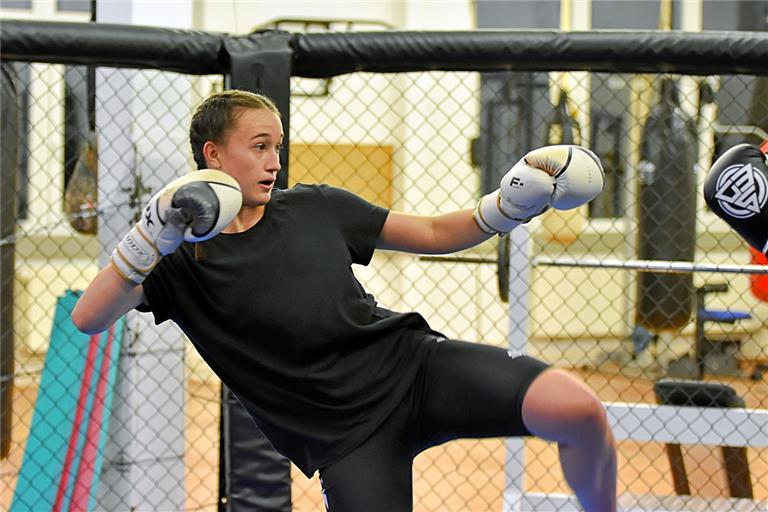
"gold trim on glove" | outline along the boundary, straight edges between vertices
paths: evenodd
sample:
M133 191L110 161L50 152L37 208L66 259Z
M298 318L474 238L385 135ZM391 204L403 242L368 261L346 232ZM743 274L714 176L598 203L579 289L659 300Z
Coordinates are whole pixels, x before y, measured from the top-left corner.
M481 205L483 198L481 198L477 203L472 216L479 229L483 232L491 235L495 234L499 234L500 232L494 229L486 220L483 216L481 209ZM481 221L488 228L484 228L481 224Z

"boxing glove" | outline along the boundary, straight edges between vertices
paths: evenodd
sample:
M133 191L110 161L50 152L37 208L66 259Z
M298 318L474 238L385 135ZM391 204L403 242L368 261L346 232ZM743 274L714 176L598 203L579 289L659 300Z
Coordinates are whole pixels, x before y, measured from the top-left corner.
M604 172L599 158L590 150L580 146L572 145L556 145L540 148L530 152L524 157L528 164L536 168L544 170L555 178L555 188L552 201L552 208L559 210L569 210L580 206L592 200L604 189Z
M754 249L768 254L768 210L766 206L768 196L768 139L760 147L750 144L739 144L727 150L714 162L705 179L703 191L706 203L713 212L727 223L745 239Z
M567 145L558 145L539 148L528 153L502 178L499 189L482 197L475 208L473 215L479 228L489 234L505 234L519 225L542 213L552 206L558 209L571 209L587 202L595 197L602 191L604 180L602 167L597 157L590 151L579 146Z
M141 218L116 246L111 255L111 262L122 277L136 284L141 284L163 256L174 252L183 241L198 242L212 238L232 222L242 206L242 193L237 181L226 173L217 170L205 169L192 172L171 182L152 197L143 210Z

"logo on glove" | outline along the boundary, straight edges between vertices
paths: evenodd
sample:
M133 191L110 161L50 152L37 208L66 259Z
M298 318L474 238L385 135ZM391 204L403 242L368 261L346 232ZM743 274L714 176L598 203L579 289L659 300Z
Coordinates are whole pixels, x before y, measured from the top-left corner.
M745 164L738 164L727 167L717 180L715 198L723 211L732 217L742 219L748 218L760 213L768 200L768 182L763 174L755 171L750 163Z
M128 234L125 238L125 246L134 256L139 263L145 266L151 265L154 259L154 255L147 252L134 240L133 236L128 236Z

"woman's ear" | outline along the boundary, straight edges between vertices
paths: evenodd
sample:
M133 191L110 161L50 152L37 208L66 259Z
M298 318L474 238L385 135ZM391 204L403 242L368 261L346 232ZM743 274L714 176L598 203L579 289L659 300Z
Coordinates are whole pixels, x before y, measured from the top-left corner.
M221 164L216 143L212 141L206 141L203 146L202 151L208 167L211 168L221 168Z

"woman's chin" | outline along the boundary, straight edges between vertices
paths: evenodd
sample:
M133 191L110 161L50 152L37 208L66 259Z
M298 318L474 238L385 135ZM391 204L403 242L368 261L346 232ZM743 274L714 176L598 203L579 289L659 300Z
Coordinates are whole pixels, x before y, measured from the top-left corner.
M267 192L261 192L253 194L243 198L243 207L254 207L263 206L267 204L271 199L271 191Z

